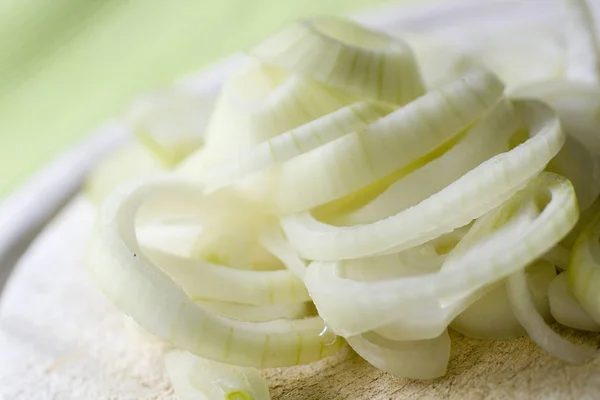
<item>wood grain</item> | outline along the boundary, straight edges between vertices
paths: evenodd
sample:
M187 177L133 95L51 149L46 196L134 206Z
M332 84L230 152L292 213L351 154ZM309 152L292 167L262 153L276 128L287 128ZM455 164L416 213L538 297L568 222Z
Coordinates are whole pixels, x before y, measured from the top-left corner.
M265 375L269 381L273 398L279 400L327 400L442 399L473 400L488 399L600 399L600 360L585 366L570 366L548 355L526 338L508 341L485 341L466 338L452 331L452 351L448 374L442 378L427 382L397 378L373 368L350 350L312 365L266 371ZM599 339L591 335L575 334L562 330L566 334L579 342L585 341L592 344Z

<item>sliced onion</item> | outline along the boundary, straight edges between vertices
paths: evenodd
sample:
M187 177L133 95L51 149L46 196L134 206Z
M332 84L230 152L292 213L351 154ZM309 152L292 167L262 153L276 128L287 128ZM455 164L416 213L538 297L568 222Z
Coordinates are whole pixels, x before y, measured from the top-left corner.
M177 255L181 257L188 257L192 254L192 250L195 243L204 230L202 224L197 221L192 220L178 223L160 223L140 225L136 227L136 233L141 246L148 249L157 250Z
M509 303L505 283L502 282L471 305L454 319L450 327L466 336L479 339L506 340L522 336L525 332L519 322L515 317ZM544 261L538 261L526 269L527 284L537 311L545 320L549 320L550 314L548 295L548 289L552 281L557 275L553 265Z
M600 115L600 86L577 82L549 81L523 86L512 91L512 96L516 98L531 98L543 101L550 105L558 114L567 139L565 144L549 166L551 170L566 177L574 184L581 209L584 210L591 206L600 193L600 132L598 116Z
M259 239L262 246L281 261L289 271L299 279L303 280L306 269L306 261L300 258L295 250L284 237L279 227L274 225L268 225L262 232Z
M515 316L519 321L531 339L546 351L552 355L565 361L575 364L583 364L589 362L594 359L597 353L595 349L582 346L576 345L563 338L551 329L546 323L540 314L536 310L528 289L524 271L520 270L512 274L507 281L507 290L510 304Z
M346 261L339 265L339 271L340 277L357 281L372 282L405 277L425 276L439 271L445 257L436 252L433 245L429 243L428 244L407 250L401 253ZM444 308L437 299L431 298L424 299L410 307L398 307L393 313L393 321L374 330L374 332L388 339L405 341L431 339L437 337L445 331L450 321L472 301L470 295L465 298L459 299Z
M510 90L510 96L514 98L531 98L538 99L547 103L556 111L567 134L583 144L590 153L600 156L600 139L598 135L598 117L600 110L600 86L593 84L556 80L550 80L521 86Z
M549 290L549 299L552 316L560 323L566 326L581 330L598 332L600 329L600 324L593 320L590 316L581 306L577 300L573 295L568 285L566 273L561 273L551 284Z
M446 262L440 272L428 275L371 282L361 282L343 278L339 274L341 262L312 262L306 272L305 283L320 314L335 332L345 337L351 336L384 326L392 322L398 311L424 301L438 300L444 308L455 301L507 276L537 259L560 240L574 225L579 215L572 186L568 181L558 175L543 173L529 184L526 190L501 207L477 221L472 229L477 229L478 224L488 225L489 220L502 225L483 237L460 256ZM541 211L534 212L530 206L536 206L541 200L548 201Z
M259 204L249 202L234 191L222 190L217 193L205 194L201 200L192 201L192 206L196 204L198 218L201 222L203 229L202 234L198 236L191 249L191 257L197 259L238 269L265 270L283 269L284 265L261 245L259 239L260 232L267 226L276 222L273 218L264 213Z
M224 85L208 125L206 135L206 151L209 156L209 164L229 158L249 149L253 146L339 109L356 101L356 97L348 95L310 79L304 78L281 69L252 62L243 69L230 78Z
M308 20L300 20L266 39L251 51L252 55L265 63L281 67L299 74L364 97L400 105L404 105L421 95L424 91L412 50L402 41L379 32L375 32L350 21L338 18L327 17Z
M279 218L287 237L303 258L319 260L340 260L400 251L418 245L466 224L503 203L543 169L553 156L557 154L564 142L564 137L558 120L550 109L538 102L516 102L516 107L533 137L512 150L489 159L448 186L420 203L393 216L373 223L348 227L337 227L318 222L308 212Z
M160 93L156 93L139 98L131 107L126 117L128 123L141 142L158 158L167 166L175 165L201 146L204 141L204 132L214 105L214 99L189 90L179 88Z
M240 70L228 78L208 120L213 98L179 89L144 99L134 106L127 120L145 147L141 155L157 157L156 166L129 150L103 165L89 192L100 198L122 176L175 169L165 176L130 184L109 197L101 208L89 253L88 269L108 298L145 330L183 350L167 354L167 368L178 397L238 400L269 399L268 390L257 370L230 366L279 367L313 362L339 351L346 337L353 348L373 366L403 378L433 379L446 373L450 351L449 326L470 337L506 339L526 333L550 353L575 364L593 360L597 351L567 342L545 324L551 313L568 325L600 331L600 267L600 137L597 124L600 107L600 53L589 11L583 0L567 0L566 61L549 32L528 32L463 43L439 42L432 57L419 50L419 59L440 64L424 66L433 87L426 93L412 50L405 42L336 17L298 21L258 44ZM580 207L591 224L577 223ZM566 271L558 279L555 266Z
M196 303L209 312L227 318L240 321L257 322L265 322L278 319L300 319L311 316L315 314L314 306L310 302L281 304L261 306L255 306L244 304L216 301L197 301Z
M395 278L430 274L440 270L447 256L463 238L469 227L464 227L442 236L422 245L397 253L379 256L348 260L340 264L340 275L345 278L363 281L374 281Z
M198 357L190 353L178 350L172 350L165 355L165 366L178 400L271 400L267 384L256 368L239 367L220 363Z
M450 354L450 339L446 330L439 336L432 339L417 341L400 341L388 339L371 332L348 338L348 342L355 351L372 365L384 371L397 376L414 379L433 379L445 375Z
M126 187L110 197L102 207L86 264L92 276L109 299L126 314L130 316L149 332L197 355L217 361L246 366L273 367L312 362L338 351L343 344L342 340L320 335L324 328L324 322L318 317L289 321L284 320L256 323L236 321L216 316L206 311L192 301L172 280L144 255L137 241L134 222L138 210L146 202L156 201L162 197L194 197L198 189L187 183L160 179Z
M380 119L361 131L351 133L293 159L277 168L247 182L247 190L259 198L277 214L283 214L307 210L353 193L391 174L402 176L440 155L457 140L461 133L485 114L502 96L503 86L493 75L481 68L468 72L462 77L444 87L429 92L415 101ZM319 175L314 176L311 171L319 170Z
M163 218L159 215L154 215L153 219L159 218L159 221L151 221L136 226L138 238L143 248L193 259L206 261L213 264L225 265L232 268L258 270L275 270L284 268L284 264L275 256L262 246L257 236L259 231L272 223L259 214L257 210L235 198L221 193L217 198L221 202L220 207L216 207L213 201L209 201L205 204L199 203L199 210L206 208L212 212L208 216L199 211L183 218Z
M545 254L541 257L545 260L549 262L558 268L564 270L568 269L569 264L570 260L570 251L566 248L560 244L557 244Z
M284 162L294 157L298 156L352 132L358 131L382 117L392 112L394 108L387 104L371 101L360 101L337 110L265 141L249 149L238 157L231 159L207 169L201 178L209 190L214 190L228 185L252 174ZM188 166L182 173L189 171Z
M402 277L421 275L439 271L444 260L444 256L438 254L429 243L428 244L413 248L400 253L350 260L341 263L339 271L341 276L350 279L364 281L374 281Z
M590 220L577 239L573 248L571 261L567 273L569 286L574 296L585 310L596 322L600 323L600 297L595 287L600 280L600 212Z
M439 336L453 320L470 307L484 298L489 291L494 289L492 284L463 294L447 297L442 301L434 296L423 299L410 307L398 308L394 313L395 320L391 323L375 330L379 334L392 339L401 340L418 340L429 339ZM495 218L482 218L472 225L448 255L437 257L442 259L442 264L434 271L427 271L428 263L418 263L412 267L413 273L404 277L413 277L443 270L447 273L451 271L459 271L462 266L461 260L469 249L474 246L493 229L495 224L506 221ZM528 216L537 212L534 207L529 207L529 212L524 213L525 218L518 218L524 221L528 220ZM346 261L341 265L357 263L354 260ZM417 272L419 264L424 271ZM418 247L397 254L402 254L418 248ZM364 265L370 267L375 265Z
M503 99L493 110L489 117L485 118L466 133L465 137L443 155L395 182L377 198L357 210L341 215L331 222L338 224L349 225L371 223L385 218L417 204L450 184L463 175L489 158L509 150L509 139L519 126L519 120L515 118L512 106L508 101Z
M100 204L111 192L121 185L131 180L149 178L164 171L165 168L157 158L151 154L142 146L136 143L124 146L109 155L96 166L88 177L85 184L84 191L87 197L96 204Z
M263 212L257 204L248 201L230 190L223 190L206 196L199 187L192 195L185 197L174 195L165 199L144 204L138 217L137 226L142 241L151 240L148 247L179 255L239 269L264 270L284 269L284 265L260 244L258 235L263 228L274 223L274 219ZM163 233L156 232L163 228Z
M443 305L439 301L431 299L424 299L414 306L403 308L399 308L392 316L397 319L372 331L386 338L393 340L411 341L418 340L428 340L437 337L445 331L453 319L463 311L486 291L482 289L461 298L454 299L450 304Z
M274 270L283 269L284 265L278 258L262 246L258 237L258 233L263 225L252 226L244 225L243 221L231 222L222 221L220 227L208 225L202 235L198 237L191 249L192 258L239 269L254 270Z
M590 222L598 214L600 214L600 197L587 209L582 211L579 220L576 225L569 233L561 242L561 246L567 248L571 254L575 244L581 233L587 229ZM570 264L570 258L569 261Z
M153 264L169 275L173 281L179 285L192 300L214 300L234 302L252 305L262 305L292 303L308 301L309 297L302 282L286 270L262 271L254 271L239 269L188 258L152 249L143 249L143 252Z

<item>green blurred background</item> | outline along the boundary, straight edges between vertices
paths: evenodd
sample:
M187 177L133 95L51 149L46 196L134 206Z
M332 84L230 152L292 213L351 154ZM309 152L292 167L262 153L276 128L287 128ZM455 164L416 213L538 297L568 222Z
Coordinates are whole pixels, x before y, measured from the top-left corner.
M284 23L301 16L349 12L386 2L385 0L69 0L2 0L0 7L0 198L67 146L82 137L105 119L120 112L135 95L170 84L176 77L193 72L212 61L249 46Z

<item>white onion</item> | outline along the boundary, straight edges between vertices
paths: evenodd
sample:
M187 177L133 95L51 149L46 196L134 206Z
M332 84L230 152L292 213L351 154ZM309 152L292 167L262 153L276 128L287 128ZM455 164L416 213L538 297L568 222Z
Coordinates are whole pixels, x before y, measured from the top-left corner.
M330 88L310 79L306 79L290 73L288 71L253 62L232 76L225 84L218 99L206 130L206 149L210 154L210 164L225 159L248 149L253 146L315 119L324 116L356 101L355 97Z
M537 312L527 288L524 272L522 270L515 273L508 278L507 285L508 296L514 314L528 334L531 339L549 353L561 359L574 364L581 364L589 362L596 356L596 350L592 348L580 346L574 344L561 337L548 326L543 319Z
M450 338L445 330L440 336L432 339L417 341L395 341L380 336L375 333L366 333L359 336L348 338L348 342L354 350L371 364L386 372L403 377L415 379L432 379L440 377L446 373L448 361L450 354Z
M511 310L504 281L503 281L471 305L454 319L450 326L457 331L469 337L480 339L506 340L522 336L525 332ZM549 320L550 314L548 289L552 281L557 276L554 266L544 261L538 261L526 269L527 284L537 311L545 320Z
M565 140L558 120L550 109L537 102L520 102L519 109L532 135L530 139L510 151L491 158L449 185L420 203L393 216L373 223L346 227L335 227L317 221L308 213L287 216L280 218L285 234L303 258L319 260L347 259L399 251L416 246L468 223L505 202L543 169L553 156L557 154ZM448 214L447 209L456 210Z
M347 20L335 18L317 18L310 20L302 20L295 23L266 39L251 51L251 54L263 62L281 67L302 75L361 96L400 105L404 105L423 93L423 88L411 48L401 40L373 31Z
M279 319L301 319L310 316L314 313L314 308L309 302L281 304L261 306L255 306L243 304L217 301L196 301L200 306L211 313L219 315L223 317L235 320L253 322L264 322Z
M89 194L100 199L122 176L155 175L169 168L169 173L126 185L108 197L101 207L88 256L88 270L110 300L144 329L183 350L168 353L166 363L176 394L182 398L269 399L268 390L257 370L239 367L281 367L313 362L339 351L346 337L353 349L376 368L401 377L430 380L446 374L450 352L449 327L477 339L508 339L526 334L548 352L573 364L593 360L597 351L572 344L552 331L546 323L552 314L561 324L593 331L600 330L600 241L600 141L598 133L600 78L598 46L589 12L583 0L568 0L564 55L551 33L521 29L502 37L476 37L460 50L441 41L428 48L431 37L409 36L407 41L419 47L416 58L406 42L346 20L326 17L294 22L255 46L243 66L226 80L214 108L196 94L173 91L137 104L128 121L146 147L127 150L101 166L89 185ZM424 87L420 69L431 86ZM565 271L556 279L556 267Z
M571 261L567 270L567 276L570 290L573 294L585 311L598 323L600 323L600 298L596 289L595 291L595 284L600 280L600 213L594 216L587 224L578 237L573 247Z
M172 350L165 357L165 366L178 400L271 400L267 385L257 369L232 366L215 362L197 357L187 352Z
M339 216L334 222L338 224L349 225L369 223L388 217L417 204L447 186L484 161L498 154L509 150L509 140L518 128L519 121L513 117L512 106L505 100L501 100L494 110L491 116L467 131L464 138L438 158L394 182L391 186L375 199L357 210Z
M548 294L552 316L561 324L577 329L596 332L600 331L600 324L593 320L590 316L581 306L577 300L573 295L568 285L566 273L561 273L550 285Z
M364 128L373 122L393 111L394 107L386 104L372 101L360 101L344 107L260 143L254 146L239 156L214 165L205 171L202 180L211 191L228 185L252 174L282 163L350 133ZM180 174L191 173L192 178L197 175L197 171L191 171L191 161Z
M126 119L128 124L143 144L159 159L167 166L173 166L203 145L205 129L214 104L214 99L210 97L192 91L178 88L166 92L150 94L135 101L128 112Z
M447 265L439 273L371 282L361 282L342 278L339 274L339 262L312 262L307 270L304 280L320 314L335 332L345 337L351 336L386 325L394 320L396 310L426 301L438 300L445 307L487 285L499 280L524 267L542 255L565 235L575 224L578 214L573 188L567 180L556 175L545 173L532 181L523 194L514 198L510 202L480 219L471 229L478 229L478 225L488 226L488 233L467 250L452 260L446 260ZM542 210L538 211L536 205L539 199L550 199ZM503 223L502 227L493 229L495 223Z
M189 194L193 199L193 192L197 190L186 183L168 180L157 180L125 187L111 196L102 207L88 256L88 269L102 290L121 310L134 319L149 332L197 355L217 361L258 367L292 365L314 361L337 351L343 342L320 334L324 328L323 321L318 317L287 321L281 320L266 322L241 322L223 318L209 313L196 304L163 272L145 256L137 241L134 222L137 211L145 201L150 201L166 197Z
M351 194L391 174L405 174L439 156L460 137L461 133L501 99L503 87L494 75L480 69L470 71L455 81L437 90L431 91L407 105L369 125L363 130L351 133L293 159L268 173L260 175L247 182L248 191L272 207L274 213L283 214L307 210ZM314 176L308 172L318 170L319 174Z
M581 209L584 210L590 207L600 193L600 130L598 126L598 116L600 112L600 86L576 82L558 81L549 81L532 84L513 89L511 96L517 98L532 98L541 100L552 106L558 115L567 138L566 143L550 165L551 170L566 177L574 184Z

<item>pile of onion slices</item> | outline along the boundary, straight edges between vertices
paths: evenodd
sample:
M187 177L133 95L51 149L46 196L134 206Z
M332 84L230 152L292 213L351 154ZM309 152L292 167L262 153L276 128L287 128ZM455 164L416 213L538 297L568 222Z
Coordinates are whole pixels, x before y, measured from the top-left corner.
M462 55L460 65L436 73L436 85L422 72L436 69L405 41L337 17L301 20L270 36L250 51L247 61L225 83L216 100L178 89L140 101L126 119L140 141L103 163L90 178L87 190L93 200L103 198L87 259L88 270L110 301L147 331L179 348L166 355L166 367L179 398L269 399L268 389L256 368L282 367L314 362L337 352L347 344L368 362L385 372L406 378L431 379L445 375L451 350L450 329L476 339L512 339L526 334L549 353L570 363L582 364L595 358L596 349L574 344L554 332L548 324L553 319L572 328L600 332L600 200L600 58L595 30L584 1L567 1L569 17L564 32L559 76L537 75L515 85L505 70L497 75L483 53ZM113 190L122 177L144 177Z

